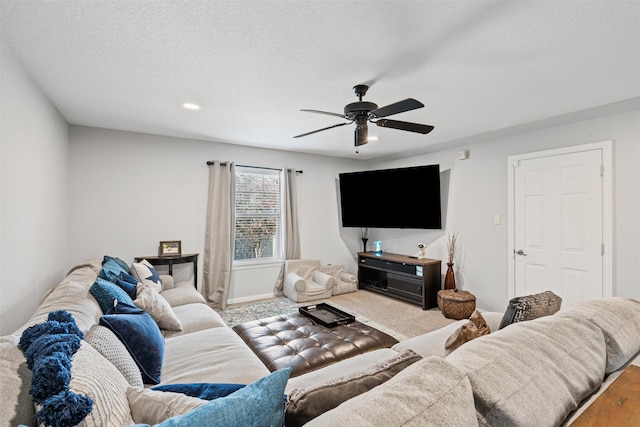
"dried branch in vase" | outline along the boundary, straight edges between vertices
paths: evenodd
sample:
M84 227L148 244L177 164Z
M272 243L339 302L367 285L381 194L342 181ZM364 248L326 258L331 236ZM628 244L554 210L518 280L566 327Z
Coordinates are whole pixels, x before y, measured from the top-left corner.
M457 231L453 231L452 233L447 232L448 240L447 247L448 245L448 262L453 264L455 253L457 240L458 236L458 232Z
M363 239L367 239L368 237L368 228L366 227L362 228L361 229L361 238Z

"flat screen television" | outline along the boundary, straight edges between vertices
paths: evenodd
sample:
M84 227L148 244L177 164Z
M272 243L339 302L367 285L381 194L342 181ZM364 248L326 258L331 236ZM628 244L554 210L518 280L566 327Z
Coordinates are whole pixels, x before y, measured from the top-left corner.
M339 179L342 225L346 227L398 228L429 229L441 229L440 165L426 165L413 167L345 173L339 174Z

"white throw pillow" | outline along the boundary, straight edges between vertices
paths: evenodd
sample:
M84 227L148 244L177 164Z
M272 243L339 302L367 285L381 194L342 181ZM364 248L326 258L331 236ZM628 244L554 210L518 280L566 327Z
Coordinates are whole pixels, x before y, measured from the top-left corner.
M132 275L140 282L152 285L157 292L162 291L162 281L157 271L145 258L141 262L133 263L131 270Z
M137 287L137 297L134 301L134 304L141 309L149 313L154 319L160 329L182 331L182 325L172 308L163 296L158 293L152 285L145 283L140 283Z
M162 422L169 418L186 413L207 403L209 401L189 396L181 393L158 391L136 387L129 387L127 390L127 395L133 419L136 423L154 425Z

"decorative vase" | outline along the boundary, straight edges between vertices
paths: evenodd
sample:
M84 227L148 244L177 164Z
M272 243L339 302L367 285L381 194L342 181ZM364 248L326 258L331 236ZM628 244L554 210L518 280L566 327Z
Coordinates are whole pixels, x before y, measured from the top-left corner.
M363 246L363 252L366 252L366 246L368 239L369 238L362 238Z
M444 283L444 289L447 290L452 290L456 291L455 275L452 266L453 268L454 263L447 263L448 268L446 272Z

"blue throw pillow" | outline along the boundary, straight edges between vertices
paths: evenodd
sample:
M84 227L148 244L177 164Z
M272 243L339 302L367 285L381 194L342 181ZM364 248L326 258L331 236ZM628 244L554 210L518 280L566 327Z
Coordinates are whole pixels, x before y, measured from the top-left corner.
M90 289L90 292L98 302L103 312L106 313L114 307L114 300L128 304L132 306L134 305L133 300L122 288L113 283L98 277Z
M100 324L110 329L126 347L140 370L144 384L159 384L161 379L161 373L165 347L164 338L155 320L146 312L131 304L119 302L116 306L100 318Z
M290 374L290 368L286 368L274 372L267 376L227 396L209 402L185 414L172 417L157 425L159 427L225 427L234 426L251 427L282 426L284 422L284 390ZM138 426L147 426L142 423Z
M190 396L206 400L213 400L218 398L227 396L245 387L243 384L217 383L185 383L183 384L169 384L157 386L152 388L153 390L180 393Z
M109 257L105 256L102 264L102 268L98 275L98 277L102 278L109 281L114 282L121 272L128 274L130 274L130 270L128 266L123 261L116 258Z
M103 266L105 265L104 264L110 261L112 261L116 263L121 267L122 271L127 272L125 273L130 274L130 269L127 263L120 259L116 257L113 257L106 255L103 258Z
M115 283L124 290L134 301L137 297L137 280L133 277L125 272L121 272L117 278L116 277Z

